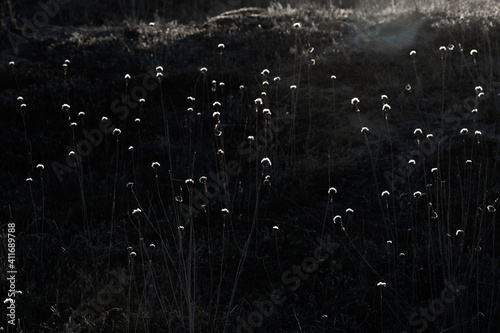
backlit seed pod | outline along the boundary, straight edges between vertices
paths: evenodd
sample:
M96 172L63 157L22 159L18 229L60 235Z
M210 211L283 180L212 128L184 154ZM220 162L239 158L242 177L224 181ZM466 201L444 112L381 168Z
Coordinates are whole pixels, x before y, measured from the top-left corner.
M21 96L18 96L17 99L18 102L21 102L25 99Z
M261 161L262 166L265 168L272 166L272 164L269 158L265 157L267 158L263 158Z
M186 185L193 185L194 184L194 180L192 179L186 179L185 182Z
M410 51L410 56L415 56L416 55L416 51L415 50L411 50L413 51Z
M131 78L132 77L128 74L127 74L124 76L125 80L130 80Z
M217 152L217 155L221 155L219 156L224 155L224 151L221 149L220 148Z
M224 50L225 46L223 43L219 43L218 45L218 49L222 50L223 48Z
M229 210L227 208L223 208L222 210L221 208L221 211L224 215L229 214Z
M448 49L444 46L440 46L439 50L442 52L446 51Z
M191 101L195 101L195 98L191 96L188 96L187 99Z
M295 85L291 85L290 87L290 91L291 89L292 91L297 89L297 86Z
M15 66L15 62L14 61L10 61L9 64L10 67L14 67Z
M209 70L205 67L201 67L200 70L201 73L204 74Z
M271 74L269 73L271 72L267 69L263 69L265 70L262 70L261 75L264 76Z
M431 173L437 173L438 169L438 168L435 167L431 169Z
M185 229L184 226L180 225L182 226L178 226L178 230L183 231Z
M427 133L426 138L430 140L431 138L432 140L433 136L432 134L428 134Z
M471 110L472 115L473 114L478 113L478 109L476 108L475 108Z
M497 211L496 210L495 206L491 205L489 205L488 204L487 209L489 213L493 213Z
M362 127L361 132L364 133L369 132L369 128L367 127Z
M331 75L330 79L333 80L337 79L336 78L336 76L335 75Z
M158 162L153 162L151 165L152 168L155 169L159 168L160 167L160 163Z
M477 50L476 49L472 49L470 52L470 55L473 56L477 54Z
M476 86L475 88L475 92L478 93L483 91L483 88L480 86Z
M145 103L145 99L144 98L140 98L142 99L139 99L139 103Z
M248 136L247 140L248 139L250 141L254 141L255 140L254 136Z
M413 133L414 135L421 134L422 134L422 130L420 128L416 128Z
M460 229L459 228L456 232L456 236L458 236L465 233L464 232L464 231Z
M346 211L346 213L354 213L354 210L350 208L347 208Z
M418 198L422 196L422 193L419 191L417 191L413 193L413 196L416 198Z
M212 116L213 118L217 118L217 120L220 116L220 112L216 111L214 112L213 112Z
M280 81L280 77L278 76L276 77L274 77L273 80L275 82Z
M37 164L36 169L44 170L42 169L44 169L44 165L42 164Z
M157 66L156 68L156 72L163 72L163 67L161 66Z
M386 283L384 282L378 282L377 285L377 287L384 288L386 287Z
M263 102L262 98L258 98L254 100L254 103L257 105L262 105L263 103Z
M483 133L481 131L477 130L476 129L475 134L477 136L479 136Z
M78 116L82 117L85 116L85 112L81 111L78 113Z
M138 208L137 208L133 210L132 214L135 216L137 216L141 214L142 212L142 210Z
M390 194L390 192L386 190L384 190L381 194L382 197L388 197Z
M275 225L274 227L273 225L273 230L279 230L279 227Z
M207 180L207 177L206 176L202 176L199 178L199 182L203 184L205 184Z
M77 127L77 123L75 122L71 122L70 125L70 127Z
M28 183L33 181L33 179L29 177L30 178L26 178L26 182L28 182Z
M415 165L416 161L414 159L410 159L408 162L408 164L413 165Z
M354 105L359 104L360 102L360 100L356 97L355 97L351 99L351 104Z
M340 215L336 215L333 219L333 221L336 225L336 223L341 223L342 221L342 217Z
M328 194L331 195L336 194L337 192L336 188L332 187L330 187L328 191Z
M63 111L66 111L70 109L70 105L68 104L63 104L61 108Z
M301 28L301 23L297 22L293 24L293 26L296 30L297 29Z
M271 115L271 111L270 110L266 108L267 109L263 109L263 114L266 115Z
M216 100L213 104L214 107L220 107L221 105L221 103L217 101Z
M460 130L460 134L467 134L468 133L468 129L467 128L463 128Z
M117 128L115 128L112 133L113 135L118 136L121 134L121 130Z
M382 109L383 111L387 111L392 109L391 108L389 104L383 104Z
M384 101L388 99L388 96L384 94L382 95L381 96L381 100Z
M133 146L129 146L128 149L129 151L133 151L134 147Z

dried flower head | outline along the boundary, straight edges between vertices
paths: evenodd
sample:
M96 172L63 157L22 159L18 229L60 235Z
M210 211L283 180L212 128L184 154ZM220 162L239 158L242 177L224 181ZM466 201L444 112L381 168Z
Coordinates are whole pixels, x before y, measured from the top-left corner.
M438 169L438 168L435 167L431 169L431 173L437 173Z
M131 78L132 77L128 74L125 74L124 78L126 79L124 80L130 80Z
M263 69L265 70L262 70L261 75L264 76L271 74L269 73L271 72L267 69Z
M439 50L442 52L446 51L448 49L444 46L440 46Z
M467 134L468 133L468 129L467 128L463 128L460 130L460 134Z
M206 176L202 176L199 178L199 182L203 184L205 184L207 180L207 177Z
M355 97L351 99L351 104L354 105L359 104L360 102L360 100L356 97Z
M391 110L391 106L390 105L385 103L384 105L383 103L382 110L385 111Z
M261 161L262 166L265 168L272 166L272 164L269 158L267 156L265 159L264 157Z
M382 197L388 197L390 194L390 192L386 190L384 190L381 194Z
M137 216L141 214L142 212L143 211L139 208L137 208L133 210L132 213L134 216Z
M336 225L336 223L341 223L342 221L342 217L340 215L336 215L337 216L334 216L333 221Z
M475 134L477 136L479 136L483 133L481 131L477 130L476 129Z
M346 213L352 213L350 214L354 213L354 210L350 208L347 208L346 211Z
M279 230L279 227L275 225L274 227L273 225L273 230L277 230L275 231Z
M362 134L363 133L369 132L369 128L367 127L362 127L361 130Z
M115 128L112 133L113 135L118 136L121 134L121 130L117 128Z
M494 205L488 205L487 207L487 211L490 213L492 213L496 212L496 209Z
M271 115L271 111L267 108L265 108L264 110L263 108L263 114L265 115L269 115L267 116Z
M410 56L415 56L416 55L416 51L415 50L411 50L413 51L410 51Z
M221 50L223 50L225 48L225 44L221 43L218 44L218 49Z
M420 128L416 128L413 133L415 135L422 134L422 130Z
M155 169L159 168L160 167L160 163L158 162L153 162L151 165L152 168Z
M388 99L388 96L384 94L382 95L381 96L381 100L384 101Z
M217 120L220 116L220 112L216 111L214 112L213 112L212 116L213 118L217 118Z
M478 109L476 108L475 108L471 110L472 115L473 114L478 113Z
M221 208L221 211L224 215L229 214L229 210L227 208L223 208L222 210Z
M470 52L470 55L473 56L477 54L477 50L476 49L472 49Z
M377 285L377 287L384 288L386 287L386 283L384 282L378 282Z
M36 169L44 170L42 169L44 169L44 165L42 164L37 164Z
M192 179L186 179L185 182L186 185L193 185L194 184L194 180Z
M413 193L413 196L416 198L418 198L422 196L422 193L419 191L417 191Z
M417 164L415 163L417 162L413 159L410 159L408 162L408 164L413 165Z
M202 74L204 74L209 70L205 67L202 67L199 69Z
M332 187L330 187L328 191L328 194L331 195L336 194L337 192L336 188Z
M80 117L81 117L85 116L85 112L81 111L78 113L79 118Z
M263 102L262 98L256 98L254 101L255 104L258 105L262 105L263 103Z
M465 233L464 232L464 231L460 229L456 230L456 236L458 236Z
M62 104L61 109L64 111L66 111L70 109L70 105L68 104Z
M291 85L290 88L290 90L296 90L297 88L297 86L295 85Z
M301 28L301 23L297 22L293 24L293 28L297 29Z
M15 66L15 62L14 61L10 61L9 64L10 67L14 67Z
M337 77L335 75L331 75L330 79L335 80Z

